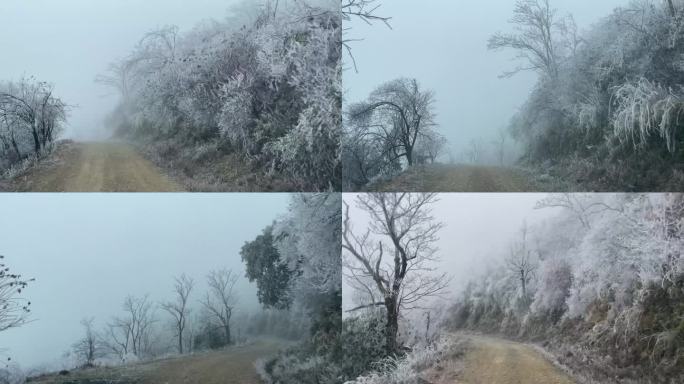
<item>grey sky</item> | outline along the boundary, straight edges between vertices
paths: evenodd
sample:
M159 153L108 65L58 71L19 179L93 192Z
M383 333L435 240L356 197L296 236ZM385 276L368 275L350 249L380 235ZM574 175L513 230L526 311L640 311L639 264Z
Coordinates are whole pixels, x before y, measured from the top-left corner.
M69 104L79 106L72 111L65 136L83 139L97 139L104 135L102 119L115 106L117 99L109 90L93 82L95 77L106 70L109 63L128 54L143 34L155 28L173 24L186 31L202 20L210 18L223 19L231 6L239 2L237 0L111 0L1 0L0 5L0 80L16 80L25 75L56 84L56 94Z
M288 194L9 194L0 196L3 213L0 222L0 251L13 271L37 279L24 293L32 302L34 322L19 328L0 333L0 348L8 348L7 353L24 367L55 362L81 335L80 318L94 316L100 326L113 315L118 315L126 294L141 295L147 294L156 302L172 298L173 277L184 272L196 280L194 301L205 293L205 276L212 269L229 268L244 276L244 268L239 252L245 241L253 240L262 229L287 210ZM258 309L255 287L244 278L235 286L240 293L238 311L252 311ZM158 312L159 319L164 319L164 313Z
M438 255L441 260L435 267L438 272L445 272L453 278L449 294L455 293L474 276L484 273L488 267L502 259L511 241L517 238L521 227L526 219L529 224L537 222L557 213L556 209L535 210L533 206L547 194L483 194L447 193L439 195L439 201L433 205L433 217L445 225L439 234ZM358 233L365 230L368 218L365 212L355 207L356 194L345 194L344 199L350 206L351 222ZM344 308L352 308L352 291L344 288ZM343 288L348 287L345 281Z
M512 16L514 0L472 1L432 0L417 2L413 0L383 0L377 14L391 17L392 31L379 23L369 27L362 21L354 20L347 38L363 38L363 41L353 43L353 53L358 63L359 74L349 69L344 74L345 102L361 101L379 84L398 77L415 77L425 86L436 91L438 121L441 133L445 135L456 152L461 151L473 138L493 138L497 130L508 125L509 120L525 100L537 79L530 73L524 73L510 79L498 79L499 74L516 66L510 60L514 55L510 52L491 52L486 47L488 38L497 31L510 31L511 27L507 22ZM618 6L627 4L629 0L551 0L552 5L562 14L573 13L580 30L584 30ZM345 58L348 68L351 63Z

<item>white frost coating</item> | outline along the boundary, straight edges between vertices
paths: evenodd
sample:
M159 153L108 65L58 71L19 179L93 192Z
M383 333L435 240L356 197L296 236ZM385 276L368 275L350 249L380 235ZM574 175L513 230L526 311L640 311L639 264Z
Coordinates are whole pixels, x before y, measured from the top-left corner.
M340 236L341 226L341 196L334 194L319 194L315 195L297 195L292 198L290 213L276 222L274 228L274 237L278 239L277 247L281 256L291 269L299 271L301 275L295 280L293 289L294 297L301 298L305 300L313 295L333 292L341 290L341 240Z

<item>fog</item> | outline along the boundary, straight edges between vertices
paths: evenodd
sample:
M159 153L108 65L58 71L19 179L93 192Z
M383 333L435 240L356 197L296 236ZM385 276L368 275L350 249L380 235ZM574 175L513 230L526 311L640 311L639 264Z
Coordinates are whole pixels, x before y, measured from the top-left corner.
M435 0L418 3L410 0L385 0L377 11L377 15L390 17L391 30L380 23L370 26L358 19L352 19L346 39L364 39L352 43L353 55L358 65L358 73L354 70L349 56L345 58L347 69L344 74L345 103L363 100L380 84L398 77L417 78L424 88L435 90L438 131L447 137L451 151L457 156L474 139L483 138L487 140L493 138L498 130L507 127L509 120L523 103L536 81L534 73L522 73L510 79L500 79L499 75L518 66L513 60L515 53L508 51L487 51L487 39L497 31L510 32L512 27L507 21L512 17L514 0L499 0L483 2L462 2ZM581 32L601 18L608 15L615 7L627 4L629 0L550 0L560 16L571 12Z
M107 138L107 134L103 126L103 118L116 106L117 96L110 90L94 82L96 76L106 71L110 62L127 55L144 34L155 28L167 25L177 25L182 31L186 31L202 20L210 18L221 19L228 15L228 10L239 0L195 0L191 2L183 0L72 0L3 0L0 4L0 80L17 80L24 76L33 76L38 80L54 83L56 96L73 106L64 136L68 138L87 140Z
M528 224L536 223L558 213L557 209L534 210L534 206L546 194L482 194L447 193L439 195L439 200L431 207L435 220L444 224L438 235L439 239L436 245L439 262L432 265L439 274L446 272L451 278L449 289L444 293L443 298L452 298L475 276L481 275L487 271L488 267L501 262L505 256L512 240L518 240L521 227L526 220ZM344 200L350 207L351 223L357 233L363 233L368 224L368 215L357 207L355 201L357 194L345 194ZM345 280L343 287L343 303L344 309L354 308L353 293Z
M21 295L32 302L32 323L0 333L0 346L3 353L26 368L42 365L54 366L83 332L79 322L83 317L94 317L99 329L114 315L119 315L124 298L129 294L137 296L148 294L154 303L173 299L173 277L185 273L196 281L190 300L194 313L199 311L198 301L206 292L205 277L209 271L224 268L232 269L240 278L235 287L239 299L233 320L241 313L254 311L260 308L256 298L256 287L244 278L245 272L239 253L243 244L254 239L268 225L287 210L288 194L91 194L45 195L17 194L0 196L3 218L0 222L1 243L0 251L11 271L36 280ZM171 317L157 309L158 324L166 327Z

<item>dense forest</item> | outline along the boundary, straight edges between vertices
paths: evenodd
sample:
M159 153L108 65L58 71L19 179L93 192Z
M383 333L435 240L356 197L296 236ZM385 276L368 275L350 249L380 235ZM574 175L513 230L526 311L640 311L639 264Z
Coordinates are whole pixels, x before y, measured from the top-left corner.
M341 169L339 149L341 117L341 23L338 3L334 1L303 2L297 1L267 1L260 5L245 1L229 20L205 22L182 34L175 26L163 27L146 34L130 54L113 63L107 73L100 76L98 81L115 88L121 96L119 107L109 116L108 123L118 136L140 144L162 163L193 178L197 189L221 189L222 172L221 165L227 158L232 167L242 164L263 179L273 176L271 189L300 190L340 190Z

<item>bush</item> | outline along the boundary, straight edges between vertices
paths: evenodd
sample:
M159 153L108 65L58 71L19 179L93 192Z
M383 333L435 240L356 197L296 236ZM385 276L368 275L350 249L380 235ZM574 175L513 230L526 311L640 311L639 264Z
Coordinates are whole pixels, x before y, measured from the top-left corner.
M452 361L457 361L462 358L466 351L468 344L463 340L452 337L443 337L437 341L434 345L423 346L415 349L403 357L389 357L377 363L377 367L376 371L348 382L347 384L421 384L428 381L423 377L429 369L434 368L438 371L445 371L444 365L452 365Z
M374 364L388 357L385 346L385 319L381 312L373 312L360 317L345 319L343 325L342 342L342 351L340 363L341 369L346 379L351 379L370 371L374 368Z

